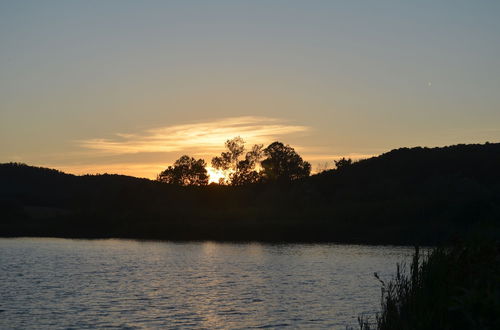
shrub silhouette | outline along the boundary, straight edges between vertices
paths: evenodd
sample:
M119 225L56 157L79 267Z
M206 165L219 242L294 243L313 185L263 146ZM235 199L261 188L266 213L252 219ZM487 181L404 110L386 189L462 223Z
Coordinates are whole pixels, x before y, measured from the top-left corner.
M398 264L395 277L387 283L381 280L375 272L375 277L382 283L382 310L376 319L376 324L370 325L369 319L359 318L360 328L364 330L377 329L383 330L414 329L498 329L500 325L500 262L499 254L500 246L498 241L480 240L470 240L466 244L456 243L452 246L435 248L426 256L421 257L417 247L408 271L405 264Z
M342 169L347 167L351 165L352 165L353 162L352 159L348 158L347 159L343 157L343 158L334 161L335 165L337 169Z
M183 186L204 186L208 184L209 175L207 175L206 164L204 160L202 159L195 160L194 158L184 155L179 158L174 164L174 167L170 166L159 174L157 178L158 181L171 184Z
M267 158L261 162L263 170L263 176L266 181L290 181L302 178L308 177L311 170L311 165L300 157L293 148L280 142L276 141L271 144L264 150L264 154Z

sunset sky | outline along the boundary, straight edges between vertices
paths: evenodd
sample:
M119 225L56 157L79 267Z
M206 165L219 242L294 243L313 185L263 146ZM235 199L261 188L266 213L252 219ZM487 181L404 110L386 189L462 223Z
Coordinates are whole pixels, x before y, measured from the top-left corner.
M19 162L55 168L71 173L116 173L152 178L184 153L209 160L222 151L225 140L240 135L250 144L280 140L293 146L312 166L344 156L364 158L404 146L440 146L461 143L500 142L500 1L172 1L0 1L0 162Z

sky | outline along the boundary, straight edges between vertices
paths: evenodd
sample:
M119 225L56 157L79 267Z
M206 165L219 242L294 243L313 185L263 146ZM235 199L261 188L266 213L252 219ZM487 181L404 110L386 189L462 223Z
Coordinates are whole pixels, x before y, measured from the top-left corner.
M424 146L430 147L464 143L500 142L500 1L384 1L258 1L112 1L0 1L0 162L20 162L59 169L71 173L114 173L153 178L183 154L209 160L223 150L225 140L239 135L250 145L278 140L291 145L316 169L343 156L360 159L401 147Z

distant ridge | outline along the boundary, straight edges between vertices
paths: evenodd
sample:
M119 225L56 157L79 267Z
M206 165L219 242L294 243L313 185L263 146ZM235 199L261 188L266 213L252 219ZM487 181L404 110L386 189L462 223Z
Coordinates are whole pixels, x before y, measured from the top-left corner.
M199 187L177 187L149 180L120 175L71 175L56 170L15 163L0 164L0 236L46 236L91 238L100 237L119 237L182 240L271 241L335 242L381 244L433 244L451 239L457 239L466 233L485 231L490 235L498 235L500 216L500 143L485 143L432 148L401 148L337 169L328 171L286 184L262 184L240 187L215 186Z

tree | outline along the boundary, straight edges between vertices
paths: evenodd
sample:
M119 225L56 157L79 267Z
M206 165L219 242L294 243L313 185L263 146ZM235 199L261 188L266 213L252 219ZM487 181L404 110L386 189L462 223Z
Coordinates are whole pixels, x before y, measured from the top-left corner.
M263 151L262 152L263 145L254 145L250 151L245 154L245 159L241 160L239 158L245 152L244 140L240 137L236 137L226 141L225 145L228 151L222 152L220 157L214 157L212 160L212 166L217 169L227 172L228 179L220 181L222 184L241 185L249 184L259 182L260 178L260 174L254 169L257 165L262 157Z
M203 186L208 184L208 178L206 167L206 162L202 159L195 160L194 158L185 155L176 160L173 166L169 166L166 170L162 171L157 177L157 181L183 186L187 186L191 185L196 186Z
M291 181L309 176L311 169L311 165L300 157L293 148L280 142L274 142L267 147L267 148L263 150L266 157L261 163L263 170L263 174L266 181Z
M244 152L244 140L238 136L225 142L225 147L229 150L226 152L222 152L220 157L214 157L212 160L212 166L217 169L225 171L230 170L235 170L238 160L239 156Z
M245 159L246 160L239 161L237 165L236 171L230 174L230 181L231 185L239 186L244 185L256 183L260 182L261 178L260 173L254 170L254 166L249 161Z
M353 162L352 159L348 158L347 159L343 157L344 158L339 159L338 161L334 161L335 165L337 169L342 169L347 167L351 165L352 165Z

